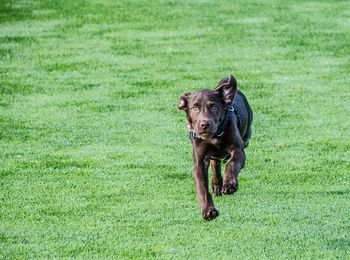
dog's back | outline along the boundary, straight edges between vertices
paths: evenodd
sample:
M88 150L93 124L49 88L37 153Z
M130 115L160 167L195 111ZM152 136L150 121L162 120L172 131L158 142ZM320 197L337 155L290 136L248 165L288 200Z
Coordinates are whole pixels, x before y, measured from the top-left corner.
M236 114L238 118L238 126L240 134L241 135L244 147L245 148L248 146L250 137L251 137L251 126L253 119L253 113L251 108L244 94L239 90L237 90L237 93L234 100L233 104L235 111L236 109Z

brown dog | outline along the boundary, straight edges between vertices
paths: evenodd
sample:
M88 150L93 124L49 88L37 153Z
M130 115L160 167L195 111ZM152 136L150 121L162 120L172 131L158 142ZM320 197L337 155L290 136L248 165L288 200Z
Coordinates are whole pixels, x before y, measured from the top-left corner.
M199 202L202 211L202 215L205 220L211 220L217 217L219 213L215 208L212 198L208 190L208 168L210 163L213 174L211 180L211 184L214 195L217 196L232 194L238 189L238 175L241 169L244 167L246 158L244 150L248 145L251 134L251 125L253 118L253 113L243 93L237 90L237 84L234 77L230 75L229 79L224 78L214 90L202 89L192 93L186 92L180 96L180 103L177 108L185 111L193 147L193 157L194 165L193 174ZM229 160L225 169L224 182L221 175L221 160L225 161Z

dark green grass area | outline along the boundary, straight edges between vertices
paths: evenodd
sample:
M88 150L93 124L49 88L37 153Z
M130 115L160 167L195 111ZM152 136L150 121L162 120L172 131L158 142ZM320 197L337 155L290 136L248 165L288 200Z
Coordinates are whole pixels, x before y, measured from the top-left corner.
M133 258L236 259L348 259L350 254L350 90L350 5L348 1L141 1L33 1L0 1L0 258ZM247 151L247 162L239 177L240 189L235 195L213 198L221 216L210 222L202 220L192 177L191 149L184 113L176 109L181 93L202 88L214 88L222 78L231 73L235 75L239 87L246 95L254 111L253 135Z

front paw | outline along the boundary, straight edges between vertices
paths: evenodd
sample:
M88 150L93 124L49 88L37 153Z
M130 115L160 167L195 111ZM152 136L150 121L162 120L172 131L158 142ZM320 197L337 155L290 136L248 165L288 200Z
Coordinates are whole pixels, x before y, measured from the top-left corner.
M226 195L230 195L237 191L238 189L238 182L236 183L232 183L224 184L222 189L222 193L224 193Z
M222 186L219 186L213 185L212 188L214 196L222 196Z
M215 208L211 207L209 208L208 208L202 211L202 215L203 219L207 220L207 221L215 219L219 214L219 210L218 212Z

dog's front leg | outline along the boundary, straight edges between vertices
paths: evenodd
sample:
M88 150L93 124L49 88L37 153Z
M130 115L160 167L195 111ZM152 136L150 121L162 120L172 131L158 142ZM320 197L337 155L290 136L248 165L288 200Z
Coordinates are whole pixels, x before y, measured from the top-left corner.
M198 199L202 212L202 217L206 220L212 220L216 218L220 213L215 209L213 201L208 189L208 174L209 160L210 160L208 156L201 156L194 151L194 157L193 155L194 163L194 167L193 172L194 180L198 197Z
M211 187L212 185L213 194L216 196L222 196L222 190L223 180L221 174L221 161L211 160L210 161L212 172Z
M238 175L241 169L244 167L246 158L244 150L240 148L237 148L230 152L231 156L231 159L226 166L225 171L224 182L222 190L223 193L227 195L232 194L238 190Z

